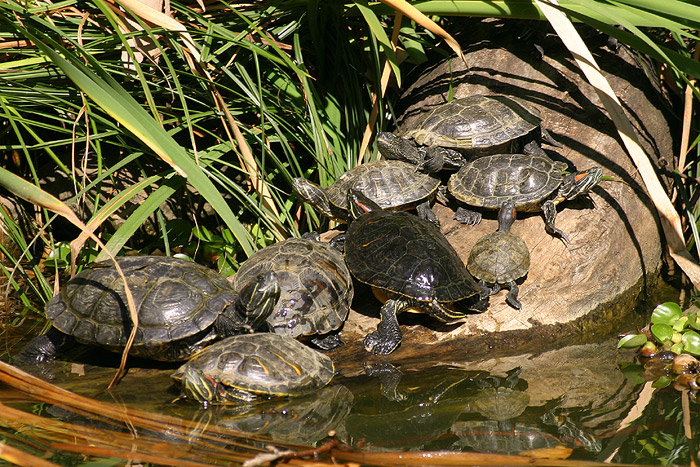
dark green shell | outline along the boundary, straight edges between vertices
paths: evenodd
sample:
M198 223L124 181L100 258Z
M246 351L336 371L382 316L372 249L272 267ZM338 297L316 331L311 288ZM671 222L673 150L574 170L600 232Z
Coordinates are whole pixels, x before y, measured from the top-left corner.
M233 289L239 290L258 276L269 271L275 271L280 288L280 297L272 313L267 319L267 324L272 331L294 337L327 333L339 328L347 317L353 297L352 278L341 253L327 244L311 238L291 238L260 250L243 263L233 279Z
M151 256L120 257L118 261L126 277L138 311L139 324L131 354L167 361L185 359L216 337L212 325L222 312L238 297L225 278L207 267L188 261L171 257ZM125 345L132 327L122 281L111 262L103 262L83 271L65 284L60 293L51 299L46 306L46 314L56 328L84 343L97 344L118 352Z
M542 118L540 112L524 100L504 95L476 95L458 99L440 105L429 111L413 130L406 132L404 138L412 138L417 144L427 146L439 146L463 150L478 150L486 148L496 148L524 136L540 127Z
M462 261L447 240L434 225L408 213L377 210L364 214L350 224L347 231L345 243L346 260L351 271L358 280L369 285L421 301L431 301L435 299L440 302L452 303L479 293L479 287L467 271Z
M403 208L408 208L435 195L440 184L440 180L433 176L417 171L415 165L395 160L379 160L360 165L344 173L331 185L325 190L331 204L343 210L348 210L347 195L350 188L355 189L385 209L392 209L399 210Z
M486 282L503 284L517 279L526 275L530 265L530 253L523 239L509 232L498 231L486 235L477 241L471 251L467 261L467 268L473 276Z
M194 356L171 376L179 382L189 369L229 388L254 394L270 396L299 395L316 390L328 384L334 375L334 368L332 360L320 352L310 348L290 337L271 333L256 333L228 337L208 347Z
M499 209L508 201L513 201L517 210L522 211L538 210L541 202L551 194L561 185L563 179L562 172L568 167L564 162L554 161L545 156L539 155L509 154L499 154L481 157L467 163L457 172L450 177L448 188L451 194L460 201L470 206Z

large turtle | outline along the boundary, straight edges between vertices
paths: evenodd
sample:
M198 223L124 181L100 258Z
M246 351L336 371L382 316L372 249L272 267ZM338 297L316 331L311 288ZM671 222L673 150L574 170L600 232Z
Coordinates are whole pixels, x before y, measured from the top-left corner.
M513 201L508 201L501 209L499 213L499 227L497 231L486 235L477 241L470 252L467 262L467 269L484 287L483 295L489 296L499 292L502 283L509 287L509 292L506 298L506 302L518 310L523 307L518 300L518 287L515 281L527 274L530 264L530 253L523 239L509 232L515 217L515 210ZM491 284L490 288L485 285Z
M139 321L135 339L130 354L165 361L183 360L218 339L257 327L271 310L279 295L279 291L274 273L260 275L237 293L225 278L210 268L182 259L158 256L135 256L118 258L134 299ZM59 294L52 298L45 307L47 318L52 321L53 327L49 332L30 341L20 354L20 360L39 362L52 358L58 350L74 339L84 343L98 345L114 351L123 350L133 326L129 313L123 282L112 262L102 262L84 270L66 283Z
M415 165L397 160L379 160L360 165L344 173L332 184L325 189L304 178L296 178L293 182L294 190L302 199L310 204L322 214L333 219L338 219L344 222L348 221L347 193L351 187L372 200L384 209L405 210L415 207L420 217L427 219L438 225L437 217L430 208L430 204L440 185L440 179L417 171Z
M383 156L389 159L405 160L417 165L423 170L429 173L436 172L445 168L452 169L459 168L465 161L479 156L491 154L522 151L528 154L545 154L540 145L540 141L543 137L551 144L558 145L541 126L541 114L536 108L524 100L510 96L492 94L490 95L477 95L456 99L438 106L427 112L412 129L399 136L391 133L379 133L377 141L378 147Z
M488 301L479 297L480 287L468 273L462 261L439 229L432 224L409 213L384 210L357 191L351 190L349 194L349 207L354 220L349 224L344 240L345 259L351 272L359 281L378 289L389 297L380 310L381 321L376 331L367 335L364 340L365 349L375 354L389 354L400 344L402 337L396 315L410 309L420 311L446 322L462 319L472 311L484 311Z
M515 210L529 212L540 210L544 212L546 230L553 235L559 236L566 244L569 240L568 236L554 225L556 214L556 205L562 201L569 200L586 193L602 180L602 168L595 166L587 170L566 174L562 173L568 168L566 163L552 160L545 155L507 154L497 154L479 158L464 164L461 169L449 178L448 189L451 195L461 202L470 206L491 209L499 209L507 202L513 202ZM481 213L459 207L454 218L465 224L475 224L481 222Z
M247 402L263 397L302 395L319 389L329 383L334 375L334 365L330 358L316 350L310 348L290 336L267 333L255 333L229 337L210 346L195 355L170 376L182 386L183 395L189 399L207 404Z
M352 277L345 263L342 253L328 244L321 242L317 233L309 233L300 238L291 238L269 246L257 252L243 263L231 281L234 289L238 290L246 287L260 276L273 272L279 293L279 297L271 312L267 314L266 323L270 331L295 337L312 336L312 342L321 348L329 350L343 343L337 332L347 317L353 297Z

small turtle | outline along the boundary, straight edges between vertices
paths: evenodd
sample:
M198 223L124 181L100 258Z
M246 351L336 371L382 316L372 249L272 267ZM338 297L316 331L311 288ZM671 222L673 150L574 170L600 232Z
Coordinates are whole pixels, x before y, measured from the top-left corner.
M312 182L304 178L295 178L293 182L295 192L305 201L310 204L322 214L330 218L348 222L348 215L347 193L350 188L355 189L385 209L398 210L405 210L415 207L419 216L439 225L437 218L430 207L430 202L438 191L440 180L435 177L416 171L415 165L395 160L379 160L360 165L344 173L331 185L324 190Z
M472 275L479 280L484 289L481 296L489 296L499 292L502 283L510 289L506 299L507 303L519 310L523 307L517 299L518 293L518 287L515 281L527 274L530 264L530 253L523 239L509 231L515 219L515 210L513 201L508 201L499 212L499 226L498 231L485 235L474 244L467 261L467 268ZM493 284L490 289L486 284Z
M200 351L170 376L182 386L183 397L201 402L205 405L255 401L259 398L281 396L296 396L315 391L328 384L334 375L334 365L330 358L316 350L310 348L290 336L267 333L256 333L233 336L222 340Z
M560 237L565 243L569 242L568 236L554 225L556 214L556 205L565 200L569 200L586 193L602 180L602 169L596 166L587 170L563 175L568 165L560 161L554 161L543 155L507 154L498 154L478 158L463 165L461 169L450 177L448 184L448 190L457 200L470 206L492 209L499 209L507 202L512 201L516 210L527 212L543 210L545 219L546 229L549 233ZM481 213L459 208L454 218L465 224L478 224L481 220Z
M134 256L117 259L134 298L139 320L136 336L130 354L163 361L184 360L215 340L249 330L270 312L279 295L274 273L260 275L237 293L223 276L204 266L182 259L158 256ZM52 321L53 327L47 334L34 339L20 352L19 359L26 362L40 362L54 357L59 349L74 339L87 344L99 345L113 351L122 351L133 327L130 317L123 282L111 262L102 262L84 270L66 283L59 294L52 298L46 305L46 317Z
M377 141L378 147L382 155L388 159L405 160L419 166L421 170L431 173L445 169L456 169L462 166L466 160L489 154L523 151L527 154L545 154L539 143L543 138L552 145L560 146L541 126L542 117L539 111L527 102L516 97L492 94L494 95L477 95L456 99L429 110L415 127L400 136L389 133L379 133Z
M389 354L401 343L402 335L397 319L398 314L409 309L420 311L446 322L462 319L472 311L484 311L488 301L479 298L480 287L471 276L454 249L436 226L409 213L384 210L357 191L349 190L349 207L353 220L349 225L344 238L344 248L346 261L351 272L358 280L371 286L389 296L380 311L381 321L376 330L365 337L364 342L365 349L375 354Z
M343 343L337 331L346 320L353 297L352 277L345 263L342 253L328 244L321 242L318 233L309 233L300 238L291 238L269 246L257 252L243 263L236 274L231 280L234 290L242 289L262 275L274 273L276 286L279 290L279 298L265 321L270 331L295 337L312 336L312 342L322 349L329 350Z

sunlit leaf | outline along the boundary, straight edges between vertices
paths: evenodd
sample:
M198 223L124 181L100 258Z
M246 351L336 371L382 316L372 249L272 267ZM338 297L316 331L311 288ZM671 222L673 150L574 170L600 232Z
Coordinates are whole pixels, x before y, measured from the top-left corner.
M653 310L651 317L651 323L658 324L664 324L671 325L682 316L682 311L679 305L673 302L666 302L659 305Z
M647 342L647 337L643 334L630 334L623 337L618 341L617 348L634 348L639 347L643 345Z
M682 337L683 351L689 353L693 355L700 355L700 334L689 330L684 333Z
M657 341L662 342L668 342L672 339L674 332L671 326L662 323L658 323L651 326L651 330L652 334Z

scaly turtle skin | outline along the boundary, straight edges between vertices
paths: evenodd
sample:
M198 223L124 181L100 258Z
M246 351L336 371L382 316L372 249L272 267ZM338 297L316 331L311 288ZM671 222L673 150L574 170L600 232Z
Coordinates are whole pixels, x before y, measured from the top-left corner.
M300 395L315 391L329 383L334 374L334 367L331 359L318 351L311 349L292 337L270 333L256 333L229 337L210 346L195 355L170 376L182 386L183 395L189 399L202 402L206 405L252 401L261 397L292 396Z
M354 189L371 199L384 209L397 210L405 210L415 207L419 216L439 225L438 219L430 208L430 203L437 191L441 181L437 178L417 171L415 165L395 160L379 160L360 165L344 173L331 185L324 190L312 182L304 178L296 178L293 182L294 190L301 198L327 217L347 222L349 214L348 212L347 195L349 189Z
M136 256L117 259L134 298L139 321L135 339L130 354L163 361L176 361L185 359L217 339L248 330L264 319L279 295L274 274L260 275L237 294L225 278L207 267L178 258L155 256ZM111 262L102 262L84 270L66 283L59 294L52 298L46 305L46 317L52 321L53 327L48 334L35 338L20 352L20 361L39 362L54 357L57 351L74 339L82 343L98 345L113 351L122 351L130 334L132 326L122 280Z
M459 168L466 160L489 154L522 151L528 154L545 154L538 143L543 136L550 144L559 145L540 127L542 119L540 112L526 101L515 97L493 94L495 95L476 95L459 99L437 106L428 112L414 128L399 137L390 133L379 133L377 141L379 149L383 156L389 159L405 160L417 165L424 171L429 173L436 172L445 168L452 169Z
M311 233L299 238L291 238L269 246L257 252L243 263L237 273L232 279L233 288L237 290L245 287L259 276L272 272L276 278L276 285L280 292L280 296L266 320L269 331L294 337L312 336L312 342L321 348L329 350L343 343L336 331L341 327L347 317L353 297L352 277L340 252L326 243L321 243L317 233Z
M463 165L461 169L450 177L448 184L448 190L457 200L470 206L492 209L500 209L506 202L512 202L516 210L527 212L542 210L545 217L546 229L549 233L560 237L565 243L569 242L568 236L562 231L554 226L556 215L556 205L565 200L569 200L586 193L602 180L602 169L596 166L587 170L564 175L568 164L558 161L554 161L543 155L507 154L498 154L479 158ZM459 208L454 218L465 224L478 224L481 220L481 213Z
M349 225L344 240L344 248L347 265L355 278L386 294L388 298L380 310L381 321L376 331L367 335L364 341L365 349L375 354L389 354L400 344L402 336L397 319L398 314L409 309L421 311L445 322L454 321L465 317L471 311L484 311L488 301L479 298L480 287L468 273L462 261L442 233L432 224L408 213L384 210L358 192L351 190L349 196L350 211L354 219Z
M515 281L527 274L530 264L530 253L523 239L511 233L510 228L515 219L515 210L513 201L509 201L501 209L499 213L499 226L498 231L486 235L477 241L470 252L467 262L467 269L485 287L482 295L489 296L499 292L502 283L510 288L506 299L507 303L518 310L522 308L521 303L517 300L518 288ZM491 284L491 289L485 286Z

